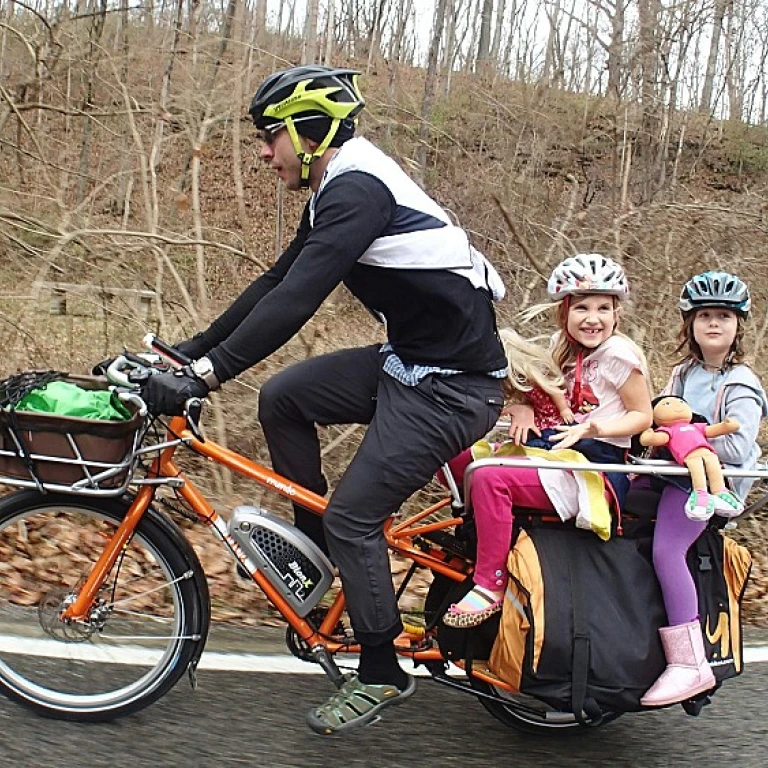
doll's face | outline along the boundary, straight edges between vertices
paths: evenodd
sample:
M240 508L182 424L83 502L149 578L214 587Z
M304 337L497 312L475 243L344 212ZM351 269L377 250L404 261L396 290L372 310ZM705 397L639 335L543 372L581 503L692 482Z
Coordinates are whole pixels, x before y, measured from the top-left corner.
M659 426L666 426L677 423L689 423L693 416L692 410L688 404L683 400L677 397L664 397L656 403L653 409L653 418L655 423Z

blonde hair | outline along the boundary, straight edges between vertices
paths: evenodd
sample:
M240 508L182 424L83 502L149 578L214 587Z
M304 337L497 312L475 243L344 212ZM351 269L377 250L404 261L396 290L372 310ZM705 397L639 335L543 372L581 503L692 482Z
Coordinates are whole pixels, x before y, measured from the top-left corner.
M565 381L561 370L557 365L548 351L531 340L526 340L511 328L502 328L499 333L507 359L509 371L505 384L506 393L508 400L521 400L524 393L538 387L551 396L555 396L565 394Z

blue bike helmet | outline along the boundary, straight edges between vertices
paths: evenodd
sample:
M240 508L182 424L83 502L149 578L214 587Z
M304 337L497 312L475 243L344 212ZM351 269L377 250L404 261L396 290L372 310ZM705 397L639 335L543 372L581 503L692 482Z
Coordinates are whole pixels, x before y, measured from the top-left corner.
M742 317L746 318L752 305L749 290L745 283L735 275L721 271L707 271L690 278L681 291L679 305L680 311L684 314L706 307L716 307L729 309L734 311Z

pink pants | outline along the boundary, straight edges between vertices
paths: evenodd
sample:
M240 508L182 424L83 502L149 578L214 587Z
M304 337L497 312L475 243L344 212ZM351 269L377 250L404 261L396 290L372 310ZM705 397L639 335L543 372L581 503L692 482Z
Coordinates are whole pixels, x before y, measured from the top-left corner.
M515 505L546 511L555 511L541 483L536 468L484 467L473 471L471 483L471 499L477 533L477 555L474 579L475 584L497 592L506 585L507 577L506 563L510 548L513 528L513 509ZM472 460L471 451L467 449L448 463L451 472L458 484L462 483L465 469Z

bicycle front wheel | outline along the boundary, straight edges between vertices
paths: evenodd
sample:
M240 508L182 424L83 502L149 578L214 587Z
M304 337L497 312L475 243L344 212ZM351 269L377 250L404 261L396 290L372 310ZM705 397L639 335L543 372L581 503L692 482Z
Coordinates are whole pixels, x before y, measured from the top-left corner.
M75 599L78 589L120 523L130 503L124 499L103 499L22 491L0 500L0 690L43 715L71 720L88 721L109 720L138 710L158 699L172 687L201 652L206 639L209 617L208 589L199 561L175 524L152 509L148 510L106 579L87 618L67 623L61 619L63 610Z

